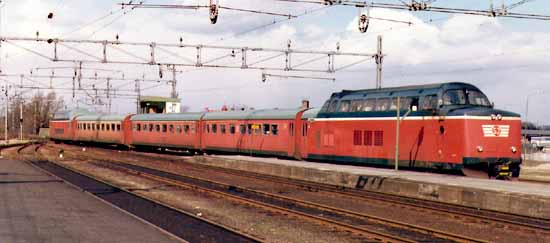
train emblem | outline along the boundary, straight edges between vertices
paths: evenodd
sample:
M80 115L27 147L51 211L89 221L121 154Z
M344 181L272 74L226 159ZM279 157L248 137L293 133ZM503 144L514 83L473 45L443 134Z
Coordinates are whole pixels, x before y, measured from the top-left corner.
M482 125L483 133L484 133L484 137L508 137L509 135L510 126L508 125Z

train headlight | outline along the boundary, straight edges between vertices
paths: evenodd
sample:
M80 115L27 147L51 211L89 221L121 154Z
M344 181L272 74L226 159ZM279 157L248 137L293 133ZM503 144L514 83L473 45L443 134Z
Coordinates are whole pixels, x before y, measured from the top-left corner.
M512 146L511 149L512 153L516 153L517 152L517 148L514 146Z
M498 119L496 120L502 120L502 115L501 114L497 114L496 118Z
M483 146L477 146L477 151L479 152L483 152L484 148L483 150Z
M496 120L496 118L497 118L495 114L491 114L491 120Z

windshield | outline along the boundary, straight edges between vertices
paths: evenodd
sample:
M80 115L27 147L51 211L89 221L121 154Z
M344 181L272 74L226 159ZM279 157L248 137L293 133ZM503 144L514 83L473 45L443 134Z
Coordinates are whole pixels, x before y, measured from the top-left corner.
M491 105L487 97L482 93L478 91L474 91L471 90L467 91L468 100L469 104L473 105L486 106L491 106Z
M467 104L479 106L485 106L489 107L491 104L488 99L484 94L479 91L471 90L449 90L444 93L443 99L443 105L465 105Z

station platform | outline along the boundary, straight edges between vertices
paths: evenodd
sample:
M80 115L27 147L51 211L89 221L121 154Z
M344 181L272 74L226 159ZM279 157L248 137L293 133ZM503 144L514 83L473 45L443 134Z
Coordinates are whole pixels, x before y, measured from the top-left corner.
M212 156L196 157L191 162L197 163L288 178L379 192L395 195L417 198L471 207L539 218L550 219L550 185L518 181L505 181L473 178L449 175L387 169L311 162L242 156L236 155L210 155Z
M149 224L103 202L90 195L43 172L24 162L9 160L0 160L0 242L53 242L57 243L70 242L125 242L129 243L142 242L181 242Z

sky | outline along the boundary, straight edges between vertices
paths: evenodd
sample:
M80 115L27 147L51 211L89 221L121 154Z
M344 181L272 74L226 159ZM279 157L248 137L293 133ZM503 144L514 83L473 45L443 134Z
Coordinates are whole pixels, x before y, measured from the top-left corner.
M383 36L384 63L383 68L383 87L455 81L472 83L485 92L496 107L526 115L528 101L528 120L541 124L550 124L550 111L546 108L550 103L550 34L549 21L499 18L379 9L370 9L370 16L410 22L412 25L376 20L371 21L367 33L357 32L357 21L359 10L353 7L278 2L273 0L219 0L222 6L274 12L302 16L290 20L275 16L221 10L217 25L210 24L207 10L157 9L120 9L120 1L100 0L4 0L1 10L1 35L16 37L35 37L37 31L44 38L84 39L89 40L113 40L117 34L122 42L149 42L178 44L181 37L185 43L272 48L286 48L288 40L292 40L292 47L300 50L334 51L338 42L343 52L375 53L377 35ZM334 73L297 73L268 71L269 74L292 75L312 77L334 77L337 81L270 77L263 83L261 70L222 69L185 67L178 69L178 92L183 104L192 110L219 109L224 105L243 105L259 108L289 108L299 106L302 99L309 99L313 106L320 107L332 93L344 90L375 88L376 75L374 59ZM51 46L34 42L17 42L19 48L7 42L2 44L0 66L4 74L37 74L48 75L52 71L36 68L73 66L73 63L52 63L35 53L52 54ZM166 82L170 77L166 69L161 80L157 65L84 64L83 76L123 76L129 79L145 77L159 82L141 84L143 95L170 95L170 88ZM23 82L28 86L49 86L50 82L64 98L68 108L89 106L91 99L80 91L72 98L72 80L34 78ZM113 98L112 113L135 113L135 98L121 96L134 90L134 80L112 82L119 95ZM453 1L438 0L432 6L477 9L487 9L490 2L473 0ZM550 3L543 0L534 0L512 11L522 13L550 14ZM109 50L111 57L130 60L128 53L146 58L149 54L147 48L126 48ZM158 60L176 60L175 52L182 56L194 58L194 51L169 50L173 53L157 53ZM152 4L207 4L208 0L147 0ZM102 50L93 45L77 44L70 47L100 56ZM67 58L83 58L82 54L61 46L58 53ZM104 80L82 82L82 87L106 87ZM335 60L336 66L344 66L358 59L343 57ZM240 64L239 56L220 60L218 64ZM206 60L228 53L217 51L203 53ZM312 68L326 68L327 60L323 59L308 66ZM284 57L265 63L273 66L284 67ZM73 69L57 69L55 75L72 75ZM495 5L510 4L518 0L494 0ZM299 63L312 57L295 56L292 63ZM267 56L251 55L249 63ZM19 78L10 77L2 79L18 84ZM399 3L399 0L379 0L386 3ZM54 14L52 20L46 17L50 12ZM113 70L93 71L92 68ZM27 90L26 96L37 91ZM106 110L105 106L94 108Z

